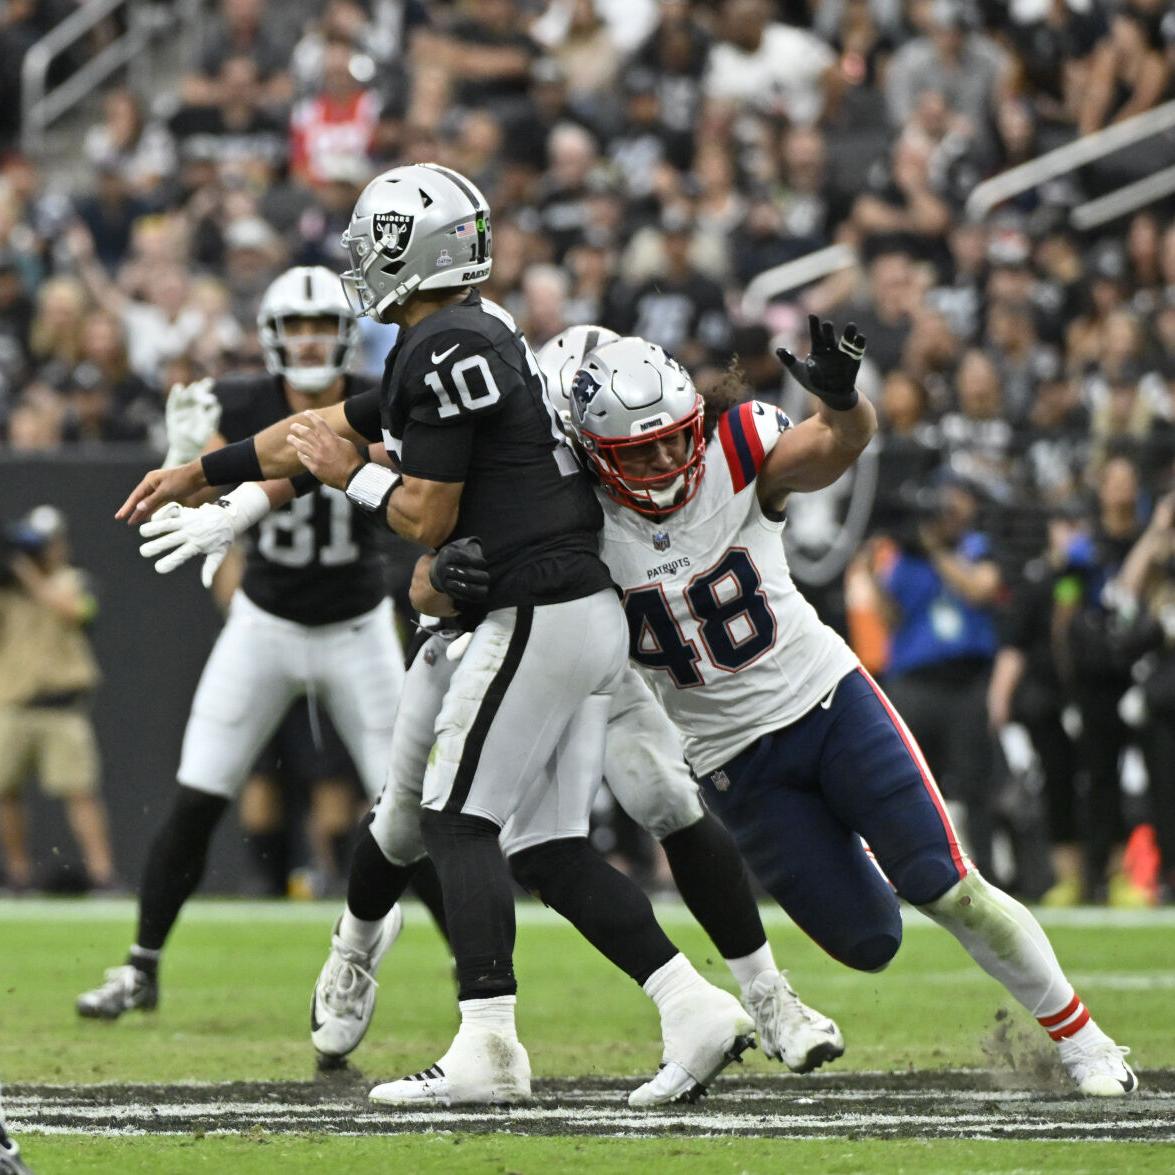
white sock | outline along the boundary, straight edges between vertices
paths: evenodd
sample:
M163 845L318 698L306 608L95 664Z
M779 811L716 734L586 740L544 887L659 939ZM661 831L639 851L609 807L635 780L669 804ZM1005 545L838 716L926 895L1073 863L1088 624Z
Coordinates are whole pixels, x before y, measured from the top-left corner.
M663 1011L667 1005L698 985L705 982L685 956L679 952L666 963L652 973L643 985L643 989L656 1005L659 1011Z
M349 909L345 908L336 934L345 947L364 953L369 953L378 942L384 923L384 919L369 921L357 918Z
M972 871L938 900L919 909L952 933L980 966L1007 989L1057 1040L1079 1030L1089 1018L1069 983L1041 926L1025 907Z
M516 995L503 995L494 997L458 1001L462 1027L473 1026L490 1030L517 1040L515 1019Z
M778 973L771 946L767 941L762 946L747 956L725 960L739 986L744 998L757 977L765 971Z

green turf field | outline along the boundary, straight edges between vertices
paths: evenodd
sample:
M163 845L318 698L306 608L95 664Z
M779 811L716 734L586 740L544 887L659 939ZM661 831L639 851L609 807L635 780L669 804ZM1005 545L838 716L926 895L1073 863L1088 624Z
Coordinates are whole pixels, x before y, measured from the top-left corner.
M26 1153L38 1172L347 1171L459 1171L644 1170L661 1162L686 1171L1171 1170L1175 1164L1170 1143L1098 1141L1115 1133L1115 1115L1070 1121L1075 1141L1041 1141L1019 1126L1005 1142L918 1137L917 1121L960 1112L967 1099L1003 1095L952 1092L954 1078L912 1075L908 1071L981 1070L977 1081L1012 1091L1052 1087L1052 1094L1008 1093L1022 1108L1055 1097L1061 1118L1089 1111L1049 1077L1053 1046L1019 1009L1005 1019L1008 1000L947 935L915 915L898 959L884 975L856 975L832 962L773 910L768 926L778 958L805 999L839 1020L846 1038L846 1056L820 1073L846 1081L857 1071L907 1074L902 1084L915 1097L913 1137L871 1139L872 1127L848 1117L841 1138L753 1138L755 1111L767 1099L816 1106L795 1132L827 1131L818 1081L810 1092L756 1054L704 1104L707 1113L667 1121L663 1137L615 1139L598 1134L641 1132L604 1109L590 1136L558 1137L565 1116L544 1118L539 1137L505 1137L503 1131L533 1132L518 1117L412 1126L449 1132L344 1139L313 1131L313 1115L278 1133L263 1106L247 1112L227 1135L181 1124L178 1136L89 1138L73 1134L23 1134ZM0 902L0 1068L12 1119L28 1129L66 1129L21 1097L28 1087L102 1083L301 1082L302 1113L311 1114L318 1096L308 1035L309 992L325 955L334 906L196 902L185 912L163 963L161 1009L110 1025L79 1020L72 999L122 959L134 928L131 902ZM529 905L521 909L517 965L520 982L519 1029L538 1079L572 1079L612 1091L594 1094L593 1106L621 1107L621 1090L651 1074L659 1059L657 1019L650 1001L545 911ZM1050 936L1078 991L1107 1031L1133 1047L1132 1063L1143 1071L1175 1069L1175 920L1169 911L1115 916L1080 912L1050 921ZM363 1086L433 1063L446 1047L457 1023L448 960L423 911L410 907L403 935L382 968L379 1011L347 1087L322 1087L338 1113L368 1113ZM679 907L668 906L661 917L672 937L711 979L731 987L725 967ZM1145 1130L1137 1138L1175 1138L1175 1098L1145 1104ZM874 1095L846 1087L837 1109ZM115 1131L121 1120L107 1108L98 1128ZM551 1097L552 1107L581 1095L572 1090ZM1149 1087L1175 1088L1163 1073ZM724 1121L724 1106L744 1115Z

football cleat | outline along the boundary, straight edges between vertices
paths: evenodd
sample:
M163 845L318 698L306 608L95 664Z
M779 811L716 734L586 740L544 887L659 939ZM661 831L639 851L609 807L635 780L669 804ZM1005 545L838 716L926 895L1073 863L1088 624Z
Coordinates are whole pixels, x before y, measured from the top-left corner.
M1128 1047L1118 1045L1098 1027L1092 1023L1080 1032L1059 1042L1060 1058L1067 1072L1082 1094L1092 1097L1122 1097L1135 1092L1138 1087L1137 1077L1124 1058L1131 1052Z
M5 1137L0 1143L0 1175L33 1175L32 1171L23 1161L19 1147L14 1140Z
M158 1003L158 981L156 976L140 970L129 963L105 971L105 981L101 986L81 994L76 1001L77 1012L84 1017L111 1020L115 1020L125 1012L136 1009L146 1011L154 1010Z
M375 975L385 954L397 938L402 927L402 913L397 903L387 915L375 946L367 953L345 945L338 936L339 922L335 925L330 953L319 975L312 996L310 1020L312 1042L322 1062L339 1062L357 1047L368 1029L374 1012L377 984Z
M531 1074L528 1053L515 1036L482 1028L462 1025L445 1055L434 1065L418 1073L374 1087L369 1094L370 1100L381 1105L421 1105L502 1104L526 1101L531 1098Z
M767 971L755 978L747 994L744 1005L755 1021L759 1045L766 1057L781 1060L793 1073L807 1073L841 1056L844 1051L843 1035L834 1021L801 1002L783 973Z
M643 1108L677 1102L694 1103L707 1093L707 1084L732 1062L740 1061L743 1053L754 1046L752 1018L732 995L708 983L691 989L687 996L662 1009L661 1019L664 1047L662 1063L656 1075L629 1095L629 1106Z

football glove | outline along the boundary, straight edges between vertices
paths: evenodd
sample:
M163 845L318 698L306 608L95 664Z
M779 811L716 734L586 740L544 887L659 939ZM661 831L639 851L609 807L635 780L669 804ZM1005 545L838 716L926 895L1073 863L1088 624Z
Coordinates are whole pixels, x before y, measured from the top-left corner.
M469 537L445 545L437 552L429 572L429 579L433 588L456 601L480 601L488 595L490 578L487 564L479 538Z
M838 344L833 322L820 320L814 315L809 315L812 348L807 358L801 362L788 350L780 348L775 352L782 364L803 387L835 410L848 411L856 405L858 398L855 382L866 347L866 340L853 323L848 323Z
M140 535L150 540L139 547L143 558L156 559L155 568L159 574L168 574L198 554L205 556L201 571L201 580L206 588L210 588L216 572L235 540L270 511L270 501L264 490L257 483L245 483L218 501L191 508L172 503L165 506L140 527Z
M189 385L176 384L172 386L165 404L165 421L168 450L162 468L173 468L191 461L202 452L209 439L217 432L223 406L212 390L214 382L212 378L206 378Z

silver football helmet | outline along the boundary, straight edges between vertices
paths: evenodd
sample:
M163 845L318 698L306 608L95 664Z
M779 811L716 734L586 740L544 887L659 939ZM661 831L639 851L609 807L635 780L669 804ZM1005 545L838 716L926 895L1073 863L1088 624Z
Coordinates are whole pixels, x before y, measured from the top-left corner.
M545 379L550 403L567 424L571 424L571 406L570 401L572 382L587 353L610 342L618 340L621 336L609 329L593 325L577 325L566 329L542 346L535 357Z
M268 371L283 378L297 391L309 394L321 393L346 371L359 339L358 322L347 301L338 275L322 266L292 268L279 275L264 292L256 321ZM333 319L334 326L327 335L287 337L285 321L291 318ZM308 365L295 362L290 347L310 341L322 342L326 358L324 362Z
M637 337L624 337L588 352L573 380L571 399L572 425L605 491L621 504L653 517L665 516L681 508L692 498L700 483L705 444L703 425L703 401L687 372L658 345ZM681 463L652 477L635 477L624 469L625 452L683 433L685 441Z
M486 281L492 268L492 243L489 208L484 196L467 178L438 164L424 163L395 167L371 180L359 197L341 241L351 257L351 268L342 275L343 288L355 314L381 320L388 307L400 304L417 291L467 286Z

